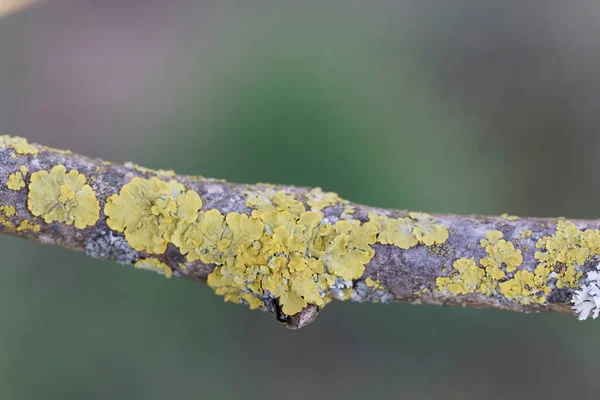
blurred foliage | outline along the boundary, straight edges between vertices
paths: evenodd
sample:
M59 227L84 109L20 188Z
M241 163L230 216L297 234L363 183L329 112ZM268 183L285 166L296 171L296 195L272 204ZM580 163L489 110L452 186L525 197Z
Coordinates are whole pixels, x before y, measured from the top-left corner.
M0 131L94 156L242 182L270 182L322 187L360 203L433 212L593 216L596 209L595 153L599 142L591 132L599 93L584 84L594 75L570 66L587 53L578 17L592 11L525 7L516 2L433 6L433 2L333 2L314 6L271 2L244 3L177 1L175 6L129 2L56 1L0 21ZM265 314L222 302L206 285L180 280L171 280L61 250L2 236L0 246L5 274L0 286L0 397L9 399L202 398L363 398L367 397L527 399L569 397L588 398L600 388L595 378L600 352L595 344L600 328L567 315L536 315L404 305L330 304L312 326L297 332L287 331ZM550 41L536 31L569 26L561 41Z

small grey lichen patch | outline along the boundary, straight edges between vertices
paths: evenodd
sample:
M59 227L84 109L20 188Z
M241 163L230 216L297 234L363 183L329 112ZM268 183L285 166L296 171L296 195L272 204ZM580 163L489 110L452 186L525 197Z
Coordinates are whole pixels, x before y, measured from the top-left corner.
M352 281L350 280L346 281L341 278L342 277L337 277L335 282L334 284L330 286L330 293L332 297L340 300L344 300L346 298L344 293L344 289L348 289L352 288Z
M106 232L103 231L98 235L91 237L85 239L84 248L85 254L90 257L98 259L112 259L121 264L133 264L139 260L139 255L127 242L124 237L117 235L110 231Z
M393 302L393 295L385 290L381 289L375 289L368 286L366 284L364 281L358 281L355 286L351 299L351 301L356 302L366 302L366 301L378 303L389 303Z
M56 240L52 237L47 235L40 235L38 238L39 242L43 244L50 245L52 245L56 244Z
M600 273L597 269L600 269L600 264L596 266L597 270L593 271L588 272L587 276L588 284L583 286L581 290L577 290L572 300L574 306L571 308L579 314L579 320L586 320L592 312L593 319L596 319L600 313Z

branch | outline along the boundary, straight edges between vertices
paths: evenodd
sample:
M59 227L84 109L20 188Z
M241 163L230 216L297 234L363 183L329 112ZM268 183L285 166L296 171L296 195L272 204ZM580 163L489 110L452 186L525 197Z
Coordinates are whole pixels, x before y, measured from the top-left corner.
M597 311L594 300L595 263L600 253L600 221L454 215L431 215L363 206L340 199L336 194L315 189L264 184L246 185L194 176L180 176L170 171L154 171L131 164L114 164L30 143L24 139L0 136L0 232L80 251L94 258L107 259L172 276L206 282L227 300L268 311L290 327L299 328L313 321L321 308L333 299L387 303L399 302L513 310L527 312L551 311L570 312L574 294L580 318Z

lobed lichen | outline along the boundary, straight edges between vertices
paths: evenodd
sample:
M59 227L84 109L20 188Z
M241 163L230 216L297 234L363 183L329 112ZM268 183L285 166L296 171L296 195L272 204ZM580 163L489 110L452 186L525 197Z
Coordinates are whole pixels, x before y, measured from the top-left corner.
M455 295L475 293L479 293L489 296L500 294L507 298L524 303L528 303L532 301L543 302L546 297L535 297L540 293L549 294L550 288L546 286L549 270L542 268L536 269L535 274L525 270L518 271L506 280L507 273L512 273L522 264L523 258L520 250L514 248L513 244L503 239L504 235L501 231L494 230L486 233L485 238L480 240L480 244L486 251L487 255L480 260L481 268L473 258L469 259L462 258L454 262L453 267L456 272L447 277L440 277L436 279L437 291L447 291Z
M272 211L288 211L296 215L305 211L306 211L304 204L295 198L295 195L286 193L282 191L277 191L269 186L263 191L246 191L243 193L247 196L246 203L247 206L253 208L251 216L259 218L264 213Z
M4 226L6 228L13 229L14 227L13 223L8 219L8 218L12 217L16 215L16 210L13 206L1 205L0 206L0 225Z
M499 292L508 299L512 299L524 304L528 304L535 302L543 305L546 301L546 296L553 290L547 284L550 277L550 269L542 265L538 265L533 272L525 270L520 270L515 273L513 278L499 283Z
M160 169L156 170L144 167L131 162L127 162L123 165L126 167L143 173L147 173L159 176L165 178L170 178L175 177L176 173L172 170L166 170ZM110 163L106 163L106 165L110 165Z
M20 224L17 228L17 232L28 231L37 232L35 233L40 232L41 228L39 224L32 223L31 221L25 220L20 223Z
M67 172L65 166L57 165L49 171L39 171L32 174L29 186L28 207L34 216L42 217L46 223L59 222L74 226L79 229L83 229L89 226L93 226L99 219L99 203L93 190L86 182L86 177L75 170Z
M207 281L226 301L247 303L252 308L262 307L270 298L277 299L285 315L295 315L310 304L322 306L329 301L328 292L337 287L339 278L344 282L360 278L364 272L365 266L374 256L374 252L370 246L375 242L376 226L368 222L362 225L360 221L341 220L333 224L325 221L321 211L306 211L304 206L294 195L268 188L263 191L247 193L247 205L254 208L250 216L234 213L227 214L220 243L216 245L217 251L209 252L218 266L209 276ZM352 289L341 292L340 296L350 298Z
M314 210L321 210L327 207L332 206L339 203L341 200L337 193L331 192L323 192L321 188L315 188L306 194L307 204Z
M36 147L28 143L28 142L25 138L17 137L13 137L5 135L0 135L0 148L8 148L14 150L16 154L21 155L37 155L39 151Z
M133 266L138 269L142 269L158 273L168 278L172 277L173 273L172 269L166 264L156 258L148 258L137 261Z
M526 230L522 232L521 233L520 235L521 239L525 239L530 237L531 236L533 232L530 230Z
M475 260L455 262L455 272L446 277L439 277L436 282L438 291L448 291L453 294L483 293L489 296L500 295L510 300L525 304L537 303L546 305L548 296L554 287L558 289L579 287L582 274L581 267L586 263L593 261L600 253L600 230L580 230L571 222L559 219L555 234L543 237L535 244L539 250L533 256L538 262L533 271L524 269L518 270L523 261L521 250L515 248L513 244L503 239L503 234L499 231L489 231L479 243L486 251L487 255L479 261L482 267L477 266ZM520 233L520 238L529 238L532 234L531 229Z
M587 284L583 285L580 290L576 291L572 299L573 304L572 308L578 315L579 320L586 320L591 315L595 320L600 314L600 264L595 266L594 270L588 272L586 278Z
M24 179L26 175L28 170L26 166L22 166L20 170L10 175L9 176L7 182L7 186L10 190L17 191L25 187L26 185Z
M587 262L592 261L596 256L600 254L600 230L589 230L581 231L571 222L563 220L559 220L557 224L555 235L542 237L537 243L536 247L541 250L536 252L534 256L540 265L549 267L557 280L556 287L561 288L567 287L572 288L576 288L579 284L579 280L584 273L578 269Z
M513 244L504 240L502 232L498 231L491 231L486 233L486 239L482 239L480 243L488 255L479 261L486 269L487 275L496 280L504 278L505 274L500 268L503 264L508 272L513 272L523 263L523 257L521 251L514 248Z
M372 278L368 277L365 279L365 283L367 287L369 287L373 289L384 289L379 280L373 280Z
M201 211L198 215L197 219L190 223L178 223L172 236L171 240L180 250L188 262L193 262L199 260L207 264L215 264L218 259L214 256L219 247L223 247L222 239L224 232L224 217L219 210L212 209L205 212Z
M183 185L174 180L166 182L156 177L149 179L144 179L136 177L121 188L120 193L109 197L104 210L107 217L107 225L113 230L124 233L126 239L133 249L154 254L161 254L165 252L168 244L179 222L194 222L197 218L197 213L202 206L202 202L198 194L192 191L186 192Z
M364 272L365 266L375 254L370 246L375 242L377 230L375 223L352 220L341 220L333 224L326 222L321 211L306 211L305 205L291 194L268 187L263 191L247 193L247 205L253 208L250 216L234 212L223 215L218 209L201 210L203 203L198 194L175 181L166 182L156 177L149 179L135 178L121 188L120 193L110 197L105 207L108 227L124 234L128 243L136 250L156 254L163 254L170 242L185 256L187 262L201 261L206 264L215 264L216 268L208 277L208 284L228 301L246 303L252 308L265 307L265 301L277 300L286 315L295 315L310 303L322 307L328 300L328 292L336 283L338 278L347 281L360 278Z
M463 295L473 293L478 293L490 296L499 294L508 299L525 304L536 302L542 304L546 302L546 295L550 294L551 289L547 284L550 278L550 270L543 266L539 266L532 272L525 270L518 270L510 279L502 280L506 274L498 274L496 269L479 267L473 258L469 259L461 258L454 262L453 267L456 272L447 277L440 277L436 279L437 291L447 291L455 295Z
M412 212L408 217L395 219L390 218L372 213L369 214L369 218L377 227L377 242L384 244L389 244L394 245L402 249L408 249L420 243L429 246L442 244L447 240L449 236L447 228L443 225L436 222L434 218L424 213L420 213Z
M474 293L475 292L487 294L492 292L495 288L495 283L490 276L486 276L486 271L478 266L476 262L473 258L460 258L453 262L452 268L457 272L447 277L439 277L435 280L438 291L448 291L454 295Z
M500 217L505 220L510 221L514 221L519 219L519 217L518 216L510 215L506 213L502 213Z

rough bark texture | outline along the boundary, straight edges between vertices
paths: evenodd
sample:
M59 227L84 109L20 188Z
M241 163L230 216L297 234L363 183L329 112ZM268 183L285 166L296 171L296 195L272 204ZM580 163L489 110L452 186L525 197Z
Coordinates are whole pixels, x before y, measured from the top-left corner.
M107 226L103 208L107 199L135 177L150 178L158 174L129 164L123 165L109 163L79 155L34 145L40 151L36 154L21 154L10 146L0 147L0 206L13 206L17 214L4 216L5 224L0 224L0 232L84 252L91 257L109 259L125 264L131 264L146 257L156 257L173 269L173 275L204 282L214 267L200 262L188 263L184 270L180 266L186 259L172 243L162 255L151 255L133 250L120 233L112 230ZM393 245L374 244L375 256L367 265L363 277L352 282L354 293L351 299L355 301L402 302L470 307L485 307L529 312L546 311L572 312L570 304L574 289L553 286L542 305L532 301L527 304L498 294L488 295L480 293L456 294L436 289L436 278L450 276L453 262L460 258L480 260L486 256L486 250L479 243L489 231L502 231L505 240L513 242L522 253L523 261L518 270L533 271L539 263L534 257L538 239L556 234L557 219L522 218L518 219L472 215L431 215L450 232L448 239L443 245L431 246L417 245L405 250ZM76 170L86 176L100 203L100 220L93 226L81 229L62 223L46 223L40 218L35 218L28 207L28 189L31 173L42 170L48 170L57 165L64 165L67 170ZM200 195L204 204L203 209L217 208L224 214L231 212L250 214L251 210L246 204L245 190L262 190L266 186L227 183L223 181L190 176L176 176L168 179L175 179ZM351 218L366 222L370 212L394 218L404 217L409 214L403 210L389 210L353 204L356 211ZM301 327L314 319L318 311L317 306L308 306L298 315L282 318L291 327ZM19 190L12 190L7 187L9 176L20 170L23 165L30 171L25 177L25 187ZM338 221L344 206L333 206L322 210L330 221ZM600 222L596 220L584 221L572 221L580 230L600 228ZM311 189L274 185L274 189L302 195ZM378 280L385 290L370 290L363 282L368 277ZM16 230L22 221L32 221L40 226L39 230ZM584 274L592 267L592 260L577 268ZM281 310L276 306L266 308L281 319ZM530 235L522 235L526 231L531 231Z

